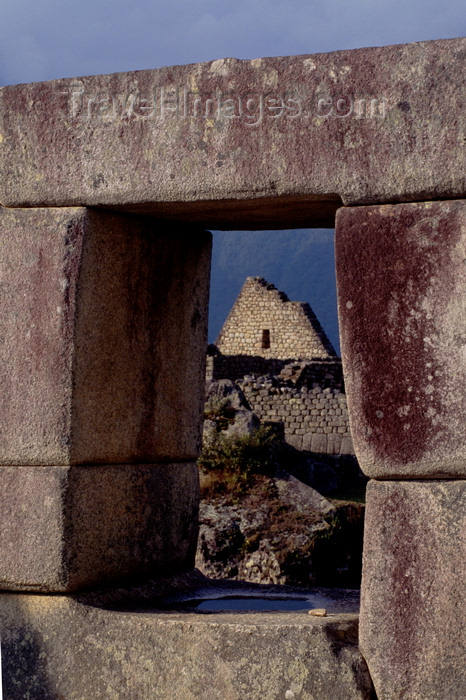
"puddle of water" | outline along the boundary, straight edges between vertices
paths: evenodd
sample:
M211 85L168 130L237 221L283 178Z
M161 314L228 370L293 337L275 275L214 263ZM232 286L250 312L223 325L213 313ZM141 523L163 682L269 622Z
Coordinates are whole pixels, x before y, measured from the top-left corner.
M284 599L252 597L233 597L206 599L199 601L188 601L192 604L197 603L194 610L202 612L235 611L241 611L245 612L254 611L270 611L307 612L315 606L305 599L292 599L288 598Z

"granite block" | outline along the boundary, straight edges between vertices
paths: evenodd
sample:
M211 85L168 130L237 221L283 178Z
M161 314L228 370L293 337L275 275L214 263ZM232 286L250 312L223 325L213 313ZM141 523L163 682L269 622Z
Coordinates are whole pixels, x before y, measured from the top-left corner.
M337 276L340 332L351 432L356 454L365 475L376 478L454 478L466 476L466 282L465 269L466 249L466 200L456 200L340 209L337 216L336 237Z
M451 481L369 482L367 490L360 623L360 645L374 683L378 700L463 700L466 696L466 610L465 606L466 556L466 481Z
M200 426L203 408L205 357L210 260L210 233L188 233L146 218L82 209L0 209L0 268L2 291L0 306L0 405L2 419L0 429L0 464L25 465L50 465L176 461L196 459L200 446Z
M127 578L149 575L155 576L177 571L186 571L193 568L198 528L197 519L199 493L197 467L195 463L182 464L14 467L0 466L0 589L42 592L66 592L84 588L109 585Z

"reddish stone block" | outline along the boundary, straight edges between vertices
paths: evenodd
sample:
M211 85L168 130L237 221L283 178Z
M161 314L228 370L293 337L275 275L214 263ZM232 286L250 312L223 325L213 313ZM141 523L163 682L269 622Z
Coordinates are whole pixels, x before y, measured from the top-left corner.
M16 465L61 465L81 463L120 463L192 460L198 456L203 399L210 255L210 234L171 230L155 221L113 213L76 209L0 210L0 270L2 290L0 309L0 410L0 463Z
M368 476L379 478L452 478L466 475L466 395L464 390L466 373L466 201L461 200L340 209L337 216L336 251L341 343L352 438L360 466Z
M193 569L197 538L198 476L196 463L177 464L28 467L0 467L0 589L5 590L24 590L44 592L65 592L92 586L101 586L130 577L149 575L154 576Z
M466 191L461 113L464 99L464 58L465 38L299 56L248 60L220 59L209 63L5 87L0 90L0 203L6 206L57 206L94 205L155 213L162 218L227 228L261 228L333 225L335 210L341 205L462 197Z
M466 611L464 602L466 573L466 481L451 481L370 482L367 489L360 622L360 648L368 664L378 700L463 700L466 696Z

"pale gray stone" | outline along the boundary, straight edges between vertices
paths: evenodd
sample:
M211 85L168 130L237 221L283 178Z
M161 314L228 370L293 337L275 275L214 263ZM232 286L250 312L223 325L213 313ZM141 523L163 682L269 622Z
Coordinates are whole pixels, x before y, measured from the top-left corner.
M284 502L294 507L298 512L307 513L311 510L324 515L332 514L336 512L335 506L317 491L310 486L297 479L291 475L287 475L283 478L277 478L274 482L280 497Z
M222 432L229 437L243 437L247 435L250 435L259 428L260 422L257 416L251 411L245 409L236 411L233 422Z
M344 455L347 454L353 455L355 454L353 444L351 437L347 435L343 435L340 450L340 454Z
M328 440L328 436L320 433L316 433L312 435L311 444L311 451L317 453L326 453L327 451Z
M153 610L149 590L142 596L127 596L126 606L117 603L111 594L107 603L96 596L75 598L9 594L0 595L0 623L2 634L3 693L8 700L40 699L95 700L208 700L273 700L290 697L308 700L373 700L371 681L357 645L357 614L341 613L318 619L305 613L218 613L211 615ZM132 612L132 606L142 606L142 612Z
M111 465L35 467L0 467L0 587L4 590L25 590L41 592L64 592L91 586L109 585L126 577L146 575L161 575L174 570L186 571L193 567L198 527L197 522L199 493L196 463L167 464Z

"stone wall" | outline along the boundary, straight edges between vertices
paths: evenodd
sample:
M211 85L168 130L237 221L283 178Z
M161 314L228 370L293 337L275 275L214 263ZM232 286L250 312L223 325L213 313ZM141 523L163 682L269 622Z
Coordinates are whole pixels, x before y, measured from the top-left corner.
M272 358L268 359L259 356L243 355L223 355L218 353L214 355L211 354L207 356L206 367L206 381L214 381L225 378L234 381L243 377L243 376L252 374L260 376L270 374L275 375L280 373L289 360L280 360Z
M306 385L312 387L315 382L324 388L329 387L343 391L343 377L341 361L335 360L309 361L289 358L281 360L273 358L267 359L259 356L245 355L223 355L218 353L208 355L206 365L206 381L212 381L225 378L235 381L247 375L279 375L285 379L292 378L298 386Z
M229 379L239 384L251 407L261 421L276 422L282 424L285 440L296 449L335 455L354 454L349 425L349 419L340 360L308 362L303 360L284 361L250 356L225 356L219 354L207 356L206 381Z
M466 397L463 386L466 373L465 253L466 249L466 199L391 205L351 207L340 210L336 222L336 252L341 345L354 443L361 470L371 479L367 487L360 621L360 648L368 664L378 700L447 700L466 697L466 618L464 605L466 508Z
M346 397L339 389L326 388L316 385L312 388L304 386L300 388L289 386L266 377L258 378L246 377L238 382L252 409L262 421L280 422L283 426L285 440L297 449L336 455L354 454L349 425Z
M335 455L354 453L350 434L341 363L309 304L290 301L284 293L261 277L248 277L219 335L216 345L210 347L207 359L206 380L231 379L241 386L252 409L261 420L281 423L285 440L296 449Z
M464 270L466 231L463 98L465 42L464 38L312 55L240 61L226 58L203 64L0 88L0 225L2 229L2 358L0 376L5 461L0 554L6 587L22 591L25 578L17 565L38 541L55 568L42 567L10 617L11 594L2 597L2 662L20 671L32 698L46 658L47 697L71 697L61 682L69 676L61 659L51 664L50 643L70 636L70 616L52 608L55 597L37 593L79 586L108 586L113 571L143 575L148 553L181 552L180 543L195 542L196 483L180 485L184 464L193 469L200 418L207 291L206 245L197 242L200 228L242 230L332 226L336 209L336 261L343 360L358 460L369 478L362 586L360 646L380 700L461 700L465 697L464 572L465 413L466 333ZM213 630L200 620L187 643L188 672L179 646L185 631L163 643L170 652L153 674L135 673L132 679L152 675L151 692L131 690L131 697L197 698L206 687L230 697L346 698L357 696L339 679L329 684L316 661L314 633L324 631L341 668L347 658L340 645L348 630L299 618L297 635L288 622L267 632L260 668L245 681L244 658L257 658L257 622L216 624ZM66 649L66 660L81 678L94 678L104 663L94 655L96 632L87 623L98 614L112 675L105 688L135 688L118 676L119 659L131 666L128 626L143 618L148 630L142 646L152 652L167 618L73 604L71 611L82 611L84 636ZM103 492L100 477L106 458L109 478L127 462L137 472L142 464L161 507L159 521L137 498L140 484L123 473L117 491ZM108 569L102 578L62 575L69 563L84 561L91 572L99 552L84 556L97 541ZM115 522L135 511L141 524L115 536L102 514L112 512ZM295 673L283 653L268 653L278 636L288 641L289 658L301 662ZM144 465L155 464L168 475L163 492ZM245 86L253 91L256 114L241 111ZM195 93L207 111L198 115L182 97ZM42 527L27 523L31 493ZM93 511L96 491L107 506L96 523ZM122 434L118 427L120 403L129 414ZM224 665L231 648L242 649L239 661ZM274 326L259 327L268 330L271 354L276 356ZM10 699L27 697L16 685ZM148 548L143 532L149 532L156 546ZM120 97L131 94L134 98L126 109ZM167 509L178 516L165 526ZM44 614L50 611L51 625L43 628ZM340 114L344 95L351 109ZM77 653L91 648L89 660ZM276 109L284 104L279 126ZM174 230L181 236L172 249ZM175 660L183 662L169 675Z
M249 355L275 359L288 359L292 357L298 357L326 359L336 357L336 353L309 305L305 303L290 301L287 296L261 277L248 277L216 341L217 348L225 355Z

